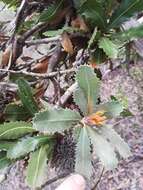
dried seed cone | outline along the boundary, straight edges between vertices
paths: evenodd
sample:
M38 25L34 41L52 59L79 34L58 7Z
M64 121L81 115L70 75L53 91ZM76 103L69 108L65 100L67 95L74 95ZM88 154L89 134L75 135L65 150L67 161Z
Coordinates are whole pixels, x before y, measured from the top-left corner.
M73 138L72 131L67 131L69 132L65 132L64 136L63 136L57 140L57 144L55 146L53 154L53 158L51 162L52 167L54 167L58 173L58 174L61 173L65 172L69 173L74 171L75 161L75 152L76 144Z

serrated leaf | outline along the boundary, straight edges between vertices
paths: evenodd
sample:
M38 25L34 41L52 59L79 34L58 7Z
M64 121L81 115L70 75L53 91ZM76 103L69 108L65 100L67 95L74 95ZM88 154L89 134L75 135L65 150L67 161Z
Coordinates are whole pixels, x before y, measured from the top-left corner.
M100 111L105 111L105 115L109 118L114 118L120 116L121 113L123 112L124 108L122 104L117 101L112 101L102 104L100 104L97 108L98 111L102 110Z
M141 0L122 0L118 7L114 11L110 19L109 26L110 29L116 27L120 27L121 24L136 13L143 10L143 1Z
M41 185L45 182L46 176L46 172L45 174L47 163L47 155L48 145L44 145L46 146L43 146L39 149L33 153L31 153L31 155L27 169L26 176L26 181L28 185L32 188L41 187Z
M6 106L5 113L6 121L23 121L27 120L30 116L29 112L24 108L24 106L13 104L9 104Z
M18 82L19 91L19 95L23 105L28 111L31 115L31 116L35 116L33 115L38 112L38 108L37 104L34 99L33 96L31 88L28 83L28 82L21 78L22 79L18 79L17 83Z
M69 36L65 31L62 35L61 44L64 49L64 51L72 55L74 51L74 48L72 42L69 37Z
M42 136L38 136L36 137L29 137L25 139L26 138L21 139L21 141L20 141L14 145L11 149L9 149L7 153L7 157L11 159L16 159L26 155L42 145L43 145L49 142L50 140L50 138L45 136L46 137Z
M87 48L89 49L91 47L95 40L95 38L97 34L97 29L96 26L91 37L88 43L88 47Z
M16 142L2 141L0 141L0 152L2 150L3 151L7 151L11 148L13 147L13 144L14 146Z
M86 130L86 127L82 127L84 128L81 128L80 132L79 137L77 140L76 154L75 171L78 173L83 175L84 176L85 176L90 179L92 173L91 154L90 140L88 136L88 134Z
M115 37L123 40L130 40L130 41L135 39L142 38L143 38L143 24L137 27L133 27L127 30L121 32Z
M101 129L102 136L103 134L105 138L109 140L111 144L119 153L123 158L127 158L127 157L131 156L131 154L130 149L128 145L112 127L108 126L103 126Z
M80 109L83 114L83 115L87 115L87 101L82 90L78 87L73 93L73 98L75 103Z
M32 127L31 124L24 122L11 122L9 123L5 123L1 125L0 126L0 140L7 139L17 139L29 133L33 133L35 131Z
M8 166L13 162L6 157L6 152L2 151L0 153L0 169L3 169Z
M100 39L99 44L99 48L103 49L103 50L108 57L112 59L116 59L118 57L119 47L108 38L104 37Z
M78 83L78 85L80 88L82 90L87 102L86 109L87 107L87 113L89 114L96 110L96 106L97 100L99 97L100 84L100 80L99 80L94 72L94 71L91 67L87 66L81 66L77 72L76 77L76 79Z
M53 109L44 111L37 114L35 116L33 120L33 128L41 132L48 133L52 133L54 134L56 132L64 132L62 131L67 130L73 126L73 124L76 124L81 118L81 117L78 112L67 109L63 109L61 108L59 109Z
M96 131L90 127L87 127L87 129L89 134L90 140L91 138L91 143L93 146L93 148L97 156L98 156L100 160L107 170L111 170L115 168L117 166L118 162L117 157L116 159L116 155L114 151L114 148L112 148L111 144L106 140L103 135L97 132L99 131Z

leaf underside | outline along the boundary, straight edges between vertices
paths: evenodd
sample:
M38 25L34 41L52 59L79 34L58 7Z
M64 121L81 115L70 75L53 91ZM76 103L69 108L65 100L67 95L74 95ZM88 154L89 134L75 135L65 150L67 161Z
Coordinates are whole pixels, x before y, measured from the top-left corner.
M96 131L90 127L87 127L88 133L91 140L91 144L93 145L93 148L96 154L99 158L100 160L107 170L111 170L115 168L117 166L118 162L116 155L114 151L114 149L111 145L104 137L104 136Z
M76 172L81 174L85 176L90 179L92 172L91 155L90 139L89 139L87 131L85 127L81 128L79 136L77 140L76 155L75 170Z
M119 153L123 158L127 158L127 157L131 156L131 154L130 149L128 145L120 136L114 129L109 126L105 126L101 128L101 132L104 137L109 140L111 144Z
M13 147L16 143L17 142L4 141L0 141L0 151L7 151Z

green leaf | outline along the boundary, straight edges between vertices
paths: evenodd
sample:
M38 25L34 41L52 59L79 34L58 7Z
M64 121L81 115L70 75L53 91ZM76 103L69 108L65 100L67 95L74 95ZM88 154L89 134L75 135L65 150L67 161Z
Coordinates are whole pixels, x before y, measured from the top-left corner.
M80 0L76 1L78 0L73 0L74 2L75 7L78 9L80 9L80 7L88 0Z
M108 57L112 59L116 59L118 57L119 47L108 38L104 37L100 39L99 44L99 48L103 49L103 50Z
M0 169L3 169L8 166L13 162L6 157L6 152L5 151L1 151L0 154Z
M119 4L118 5L118 1L108 0L103 1L105 2L105 5L104 5L106 9L107 14L106 12L107 15L108 13L108 17L110 17L112 12L114 11Z
M131 28L127 30L121 32L116 36L114 37L124 40L130 40L130 41L135 39L142 38L143 38L143 25L139 25L141 26Z
M12 148L15 144L16 142L2 141L0 141L0 151L3 150L3 151L7 151Z
M100 80L99 80L94 72L94 71L91 67L87 66L81 66L77 72L76 77L76 79L81 90L82 90L84 95L86 99L87 104L86 107L87 109L86 113L89 114L96 110L96 104L99 97L100 84ZM80 95L79 93L79 97L80 99ZM83 103L85 103L84 101Z
M81 119L81 117L78 112L67 109L63 109L61 108L59 109L52 109L41 112L40 112L37 114L35 116L33 120L33 128L34 128L39 131L42 132L46 133L50 133L54 134L56 132L62 132L70 128L75 124Z
M48 5L50 6L46 9L40 14L39 21L44 22L50 21L54 18L56 14L59 10L60 9L62 4L63 4L63 0L61 0L56 3L52 3L54 4Z
M30 116L28 111L26 110L24 106L13 104L9 104L6 106L5 113L6 121L23 121L27 120Z
M107 21L105 13L105 10L102 3L97 0L89 0L84 3L79 11L81 15L85 17L90 23L94 25L94 27L96 26L100 28L101 29L106 30Z
M8 150L7 155L8 158L12 159L16 159L26 155L42 145L43 145L49 142L50 140L50 138L46 136L45 137L43 136L39 136L35 137L29 137L25 139L24 138L13 146L12 148Z
M14 7L18 4L17 0L3 0L1 1L8 5L8 8Z
M83 175L84 176L85 176L90 179L92 173L91 154L91 149L90 140L88 136L88 134L86 128L87 127L83 127L83 129L82 127L80 131L79 138L77 140L76 155L75 172L76 172Z
M96 65L104 63L106 61L107 57L103 50L97 47L95 51L91 54L91 58L92 62L96 64Z
M97 107L97 111L101 111L99 110L104 111L105 111L105 115L109 118L114 118L120 116L121 112L123 112L124 108L122 104L117 101L112 101L110 102L106 102L108 103L101 104Z
M121 111L121 116L124 117L128 117L133 116L133 114L130 110L126 109L124 109L122 113Z
M121 138L119 134L117 134L115 130L109 126L104 126L100 129L102 134L102 136L103 134L105 138L108 139L111 144L119 153L123 158L127 158L127 157L131 156L130 148L129 147L127 143Z
M9 123L5 123L1 125L0 126L0 140L7 139L17 139L29 133L33 133L35 131L32 127L31 124L24 122L11 122Z
M91 142L93 145L94 150L97 155L107 170L111 170L115 168L117 166L118 162L117 158L116 157L116 153L115 155L114 149L111 145L104 137L105 136L101 136L103 135L101 134L96 130L92 129L91 127L87 127L87 128Z
M110 19L109 26L110 29L116 27L120 27L120 25L136 13L143 10L143 1L141 0L122 0L118 7L114 11Z
M83 114L83 115L87 115L87 101L82 90L78 87L73 93L73 98L75 103L80 109Z
M34 99L33 96L31 88L28 83L28 82L21 78L22 79L18 79L19 95L23 105L28 111L31 115L31 116L35 116L33 115L38 112L38 108L37 104Z
M88 49L91 47L95 40L97 33L97 29L96 26L91 37L88 43Z
M56 30L51 30L44 32L44 35L49 37L53 37L58 35L62 35L64 32L73 33L75 31L80 31L76 28L68 27L63 27L63 28Z
M29 162L27 169L26 176L26 181L29 186L34 189L34 188L41 187L41 186L45 181L46 178L47 162L48 147L50 146L46 145L44 146L43 146L39 149L38 150L31 154Z

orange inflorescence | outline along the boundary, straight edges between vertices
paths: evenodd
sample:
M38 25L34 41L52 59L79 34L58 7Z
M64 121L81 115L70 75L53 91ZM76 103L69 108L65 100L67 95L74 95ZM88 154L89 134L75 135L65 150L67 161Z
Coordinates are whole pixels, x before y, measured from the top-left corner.
M103 125L105 122L107 118L104 114L106 112L102 111L96 111L98 112L94 113L86 118L86 120L87 124L92 125L97 125L95 126L99 125Z

